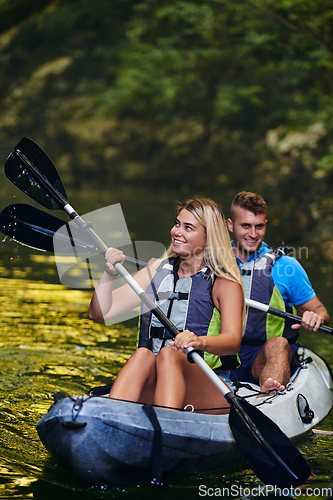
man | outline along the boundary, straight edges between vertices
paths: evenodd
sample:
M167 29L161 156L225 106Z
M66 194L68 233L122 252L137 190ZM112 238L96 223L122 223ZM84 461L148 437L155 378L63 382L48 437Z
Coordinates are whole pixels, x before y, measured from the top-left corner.
M232 203L230 217L227 222L229 231L233 233L233 250L240 268L244 287L245 297L269 304L277 309L284 308L291 313L294 305L302 316L302 324L286 324L284 320L275 316L265 314L252 308L247 308L247 323L239 354L242 365L231 373L234 379L245 380L259 384L262 392L273 390L283 391L296 367L295 356L297 349L295 342L298 336L297 329L301 326L309 330L316 332L322 323L329 324L329 314L316 295L305 271L295 258L287 256L284 250L272 251L265 242L267 208L264 199L259 195L244 191L236 195Z

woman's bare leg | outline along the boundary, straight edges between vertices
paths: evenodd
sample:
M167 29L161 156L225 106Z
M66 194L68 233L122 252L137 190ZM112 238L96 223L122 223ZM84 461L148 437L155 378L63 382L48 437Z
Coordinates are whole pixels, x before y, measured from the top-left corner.
M184 366L187 361L186 356L180 352L170 347L164 347L158 354L156 360L156 373L157 377L155 393L154 403L158 405L167 406L171 408L180 408L182 407L185 395L185 387Z
M141 401L143 397L144 401L141 402L153 402L154 392L156 380L156 356L149 350L145 348L139 348L132 355L118 374L112 386L109 396L110 398L119 399L130 401Z
M189 363L186 355L169 347L166 347L161 350L156 359L156 364L157 380L154 400L155 404L176 408L182 408L187 405L193 405L195 409L202 408L223 408L215 411L209 411L209 413L227 413L229 410L229 405L222 394L202 371L197 365Z

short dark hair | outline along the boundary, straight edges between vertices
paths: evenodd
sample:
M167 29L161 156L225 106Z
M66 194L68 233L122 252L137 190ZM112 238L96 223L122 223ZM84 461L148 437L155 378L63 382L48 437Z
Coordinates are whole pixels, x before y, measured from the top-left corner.
M234 209L238 206L246 210L251 211L254 215L261 214L267 214L267 206L265 201L262 196L251 192L242 191L236 195L232 202L231 207L231 219L233 215Z

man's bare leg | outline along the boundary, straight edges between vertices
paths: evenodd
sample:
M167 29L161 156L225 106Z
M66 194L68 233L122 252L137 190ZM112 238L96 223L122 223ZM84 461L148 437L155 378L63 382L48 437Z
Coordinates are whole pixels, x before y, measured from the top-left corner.
M290 378L290 365L292 358L292 350L286 338L282 337L273 337L267 341L257 355L252 366L251 373L254 380L258 381L262 392L269 390L283 391Z

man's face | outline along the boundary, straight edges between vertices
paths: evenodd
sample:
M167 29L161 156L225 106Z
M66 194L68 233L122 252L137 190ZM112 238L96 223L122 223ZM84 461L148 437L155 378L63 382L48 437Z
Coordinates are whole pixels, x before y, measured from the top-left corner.
M233 219L229 218L227 222L229 231L233 233L234 243L233 241L233 246L235 253L242 261L246 260L249 254L253 253L259 249L264 239L266 230L266 214L256 214L238 206L234 208L233 215Z

